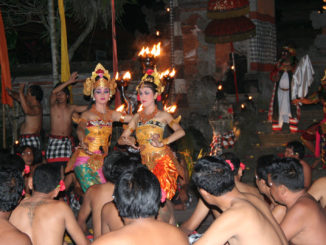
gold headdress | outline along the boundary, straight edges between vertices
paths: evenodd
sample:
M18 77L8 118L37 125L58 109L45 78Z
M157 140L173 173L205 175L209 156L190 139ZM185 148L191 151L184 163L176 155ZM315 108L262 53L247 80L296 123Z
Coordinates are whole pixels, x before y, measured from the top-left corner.
M293 48L289 46L284 46L283 49L288 51L291 56L295 56L296 54L296 50Z
M97 87L102 87L109 88L110 92L110 96L112 96L115 94L116 90L115 90L117 85L115 79L111 79L108 70L107 70L99 63L98 63L95 69L92 73L92 77L87 78L84 84L84 88L83 92L86 96L90 96L93 97L93 90ZM99 76L98 80L95 79Z
M324 75L322 79L321 78L321 82L324 86L326 83L326 68L324 71Z
M160 95L163 93L164 89L164 87L162 83L161 82L159 73L157 71L155 67L154 70L148 69L145 74L142 78L139 84L137 85L136 90L138 91L141 86L142 86L144 82L149 82L154 83L157 87L156 92Z

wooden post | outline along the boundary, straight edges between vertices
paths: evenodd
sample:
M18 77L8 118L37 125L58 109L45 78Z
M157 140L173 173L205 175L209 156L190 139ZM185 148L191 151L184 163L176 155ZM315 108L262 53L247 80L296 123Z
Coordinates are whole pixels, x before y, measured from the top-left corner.
M231 47L231 53L232 57L233 69L234 79L234 83L236 95L236 102L239 103L238 87L237 84L236 70L236 66L234 56L234 51L233 42L230 43Z
M5 104L2 104L2 119L3 125L2 123L3 129L3 148L5 149L7 148L6 139L6 124L5 109Z

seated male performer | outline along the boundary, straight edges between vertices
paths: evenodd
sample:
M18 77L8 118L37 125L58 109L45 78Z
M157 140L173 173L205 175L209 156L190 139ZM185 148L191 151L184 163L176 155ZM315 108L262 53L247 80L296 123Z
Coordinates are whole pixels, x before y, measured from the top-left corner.
M161 197L161 190L159 182L154 174L152 174L145 166L140 166L135 169L136 170L124 172L120 177L115 186L114 193L114 201L125 224L123 228L106 234L97 239L93 244L96 245L104 245L108 244L113 245L117 244L122 245L150 245L154 244L159 245L174 244L187 245L188 241L185 235L177 228L169 224L156 220L155 218L158 214Z
M31 196L23 199L23 200L12 213L9 221L20 230L28 235L34 244L62 245L65 231L66 229L76 244L81 245L86 245L90 243L85 236L77 222L71 209L65 202L53 199L59 194L60 190L64 190L63 181L61 179L60 169L48 164L44 164L37 167L35 170L33 178L33 192Z
M200 245L219 244L223 245L228 242L231 245L245 245L249 244L254 245L282 245L288 244L280 227L272 215L267 205L261 200L254 195L240 192L235 185L232 170L232 163L227 163L223 158L208 156L198 160L194 168L192 178L200 193L203 198L208 204L218 206L222 211L221 215L214 221L203 235L195 244Z
M286 205L287 211L285 216L281 223L281 226L288 240L292 244L300 245L309 244L320 245L325 244L326 238L326 212L320 205L304 188L304 178L303 167L297 159L291 158L286 158L273 162L271 173L268 177L269 184L272 196L276 202Z
M86 222L91 212L92 214L92 221L94 233L94 240L98 238L101 234L101 226L106 227L109 225L106 223L101 225L101 212L102 208L105 204L109 204L113 199L112 197L115 183L119 177L124 171L132 169L139 165L139 161L137 162L126 153L116 151L111 153L104 159L103 170L103 174L105 178L108 182L102 184L98 184L94 185L87 189L86 193L85 193L83 202L78 215L78 222L82 228L84 232L87 232ZM111 213L105 213L103 219L106 219L106 214L108 217L108 222L112 224L112 222L116 220L115 225L121 228L123 225L122 221L119 215L114 218ZM115 210L116 210L115 205L113 205ZM112 211L117 214L117 211Z
M274 217L277 221L280 224L284 217L286 213L286 206L280 204L274 201L272 197L270 192L270 188L268 184L268 176L271 172L271 169L272 163L278 158L273 155L264 155L260 157L259 157L257 162L255 179L256 177L256 184L259 190L268 200L270 209Z
M32 245L30 238L24 233L18 230L14 225L10 224L8 220L12 211L18 204L22 197L24 183L22 175L22 172L14 168L8 168L6 169L1 166L0 171L0 238L0 245L16 244L19 245Z
M220 155L223 159L230 161L233 165L232 172L234 176L234 181L237 188L240 192L245 193L250 193L258 197L259 199L264 200L262 195L259 192L257 188L248 184L241 182L241 178L245 169L245 166L235 154L230 152L227 152ZM182 224L180 228L188 235L189 235L198 227L208 214L210 210L211 210L215 218L219 217L220 211L214 207L209 207L207 203L206 203L200 198L198 202L195 210L189 219Z

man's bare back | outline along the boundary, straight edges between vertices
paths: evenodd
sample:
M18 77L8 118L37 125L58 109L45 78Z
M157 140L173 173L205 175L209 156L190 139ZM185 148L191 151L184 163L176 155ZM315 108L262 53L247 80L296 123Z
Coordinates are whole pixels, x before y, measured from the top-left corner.
M289 241L291 241L293 244L300 245L310 244L319 245L325 244L326 238L326 212L316 201L310 194L306 193L299 198L293 206L289 208L286 215L281 224L283 230Z
M61 201L38 198L32 196L24 199L20 204L13 212L10 218L10 222L14 225L21 231L27 234L31 239L34 245L35 244L61 245L63 240L65 229L67 230L77 244L89 244L89 243L78 225L73 213L68 205Z
M314 197L320 203L323 208L326 208L326 177L322 177L318 179L314 181L314 182L308 191L308 193Z
M101 216L101 233L102 235L107 233L113 231L117 230L123 227L124 225L123 221L120 216L118 211L113 201L110 202L105 204L102 209Z
M142 218L133 221L132 223L128 224L121 229L109 233L104 235L97 240L92 244L96 245L113 244L125 245L123 244L146 245L150 245L154 244L159 245L173 244L188 245L188 240L186 236L179 230L175 227L166 223L158 221L153 218Z
M92 220L94 232L94 239L98 238L101 234L101 211L104 204L112 201L113 199L112 197L114 189L114 185L109 182L102 184L94 185L89 188L85 194L83 203L79 212L78 217L78 222L86 233L86 220L90 213L92 213Z
M244 195L243 197L234 199L229 209L225 210L212 224L200 239L195 243L199 245L203 244L207 245L212 244L219 244L224 245L227 241L231 245L251 245L255 244L260 245L260 244L269 245L282 245L287 243L279 232L275 228L275 226L269 217L264 214L266 208L262 208L263 212L252 204ZM259 201L255 196L254 200Z
M6 220L0 219L0 237L1 237L0 241L0 245L16 244L19 245L30 245L32 244L30 239L27 235L20 231Z

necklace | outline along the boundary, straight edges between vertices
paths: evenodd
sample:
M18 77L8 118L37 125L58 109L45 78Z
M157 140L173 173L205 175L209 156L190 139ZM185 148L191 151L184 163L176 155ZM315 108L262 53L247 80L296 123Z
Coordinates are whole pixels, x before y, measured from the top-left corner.
M151 119L154 118L158 111L157 106L155 106L155 108L153 112L149 114L145 114L144 110L140 112L139 113L139 118L142 123L143 124L144 124Z
M111 113L111 111L106 109L105 108L105 112L103 113L100 112L96 110L96 108L94 104L91 109L91 111L99 117L99 119L103 120L103 121L105 120L105 116L108 115L108 117Z

